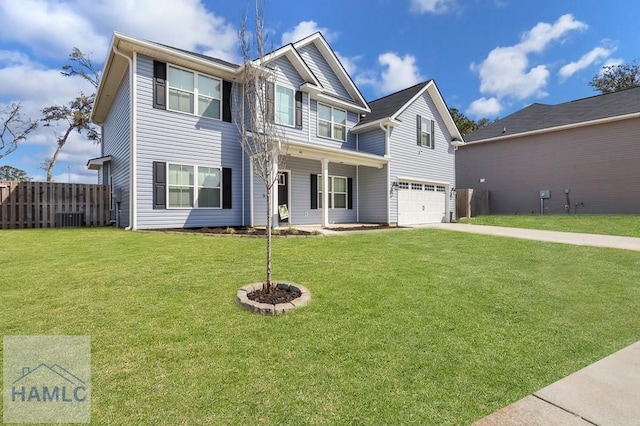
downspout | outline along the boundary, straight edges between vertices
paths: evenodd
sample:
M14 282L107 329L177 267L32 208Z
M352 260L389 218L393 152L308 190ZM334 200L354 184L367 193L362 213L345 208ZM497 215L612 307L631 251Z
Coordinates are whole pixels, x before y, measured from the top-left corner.
M135 52L133 53L134 59L131 58L119 51L114 45L112 49L114 53L126 59L129 66L129 79L130 95L129 110L130 124L129 129L130 151L129 184L130 182L129 222L129 226L124 229L129 230L135 230L137 227L137 217L136 212L137 208L136 169L136 161L137 157L136 146L136 125L137 121L135 111L135 83L134 64L136 56Z
M389 163L387 163L387 175L386 184L387 182L386 191L386 206L387 224L391 224L390 218L391 204L391 189L390 187L391 175ZM385 127L383 123L379 124L380 129L384 132L385 138L385 157L389 159L390 153L390 127ZM397 218L396 221L397 224Z

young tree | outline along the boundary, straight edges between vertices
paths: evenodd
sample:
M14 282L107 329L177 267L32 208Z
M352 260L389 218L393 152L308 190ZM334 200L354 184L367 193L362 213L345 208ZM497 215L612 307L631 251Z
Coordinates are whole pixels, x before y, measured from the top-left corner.
M33 179L28 176L26 172L20 169L18 169L8 165L0 166L0 181L17 181L21 182L26 181L30 181Z
M16 150L20 142L26 140L28 134L37 129L37 121L34 122L30 119L23 116L20 103L13 103L0 109L0 125L2 129L0 133L0 159L10 154Z
M273 92L274 74L265 62L265 53L266 37L264 29L263 11L259 0L255 1L255 19L253 33L247 30L247 16L244 17L239 30L239 35L243 64L243 72L235 87L236 93L241 93L241 101L236 103L237 113L235 119L240 135L240 142L244 151L249 157L253 165L254 174L260 178L266 191L266 217L267 221L266 236L267 241L266 260L266 280L263 287L265 292L270 293L274 286L272 279L272 233L274 217L274 188L278 180L278 171L285 167L283 151L286 147L286 142L282 128L275 123Z
M640 67L635 60L631 64L611 65L603 67L601 74L595 75L589 84L595 90L599 91L603 94L610 93L634 87L640 86Z
M53 105L42 109L43 116L41 120L46 123L45 126L50 126L55 123L63 123L66 129L56 138L57 146L52 157L46 159L43 165L47 172L47 182L51 182L54 168L61 150L67 142L70 134L75 131L86 136L91 141L98 143L100 139L98 128L91 123L90 115L95 99L95 90L93 94L87 95L82 92L73 100L65 105ZM80 76L91 84L97 90L100 77L99 72L94 67L89 57L75 47L69 57L70 63L63 66L61 74L65 76Z

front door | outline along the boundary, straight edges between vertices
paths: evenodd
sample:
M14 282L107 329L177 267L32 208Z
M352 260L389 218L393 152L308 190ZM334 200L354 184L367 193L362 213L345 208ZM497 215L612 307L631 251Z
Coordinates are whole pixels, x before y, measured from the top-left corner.
M289 223L289 198L288 200L289 192L289 172L284 172L279 172L278 177L278 210L279 220L282 224L282 222Z

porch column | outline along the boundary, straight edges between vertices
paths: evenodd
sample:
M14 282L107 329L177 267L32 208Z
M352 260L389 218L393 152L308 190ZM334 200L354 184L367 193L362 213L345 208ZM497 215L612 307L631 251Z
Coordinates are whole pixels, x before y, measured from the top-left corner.
M329 170L328 171L329 160L325 158L322 161L322 227L325 228L329 227L328 208L329 201L328 190L328 186L329 178L328 180Z

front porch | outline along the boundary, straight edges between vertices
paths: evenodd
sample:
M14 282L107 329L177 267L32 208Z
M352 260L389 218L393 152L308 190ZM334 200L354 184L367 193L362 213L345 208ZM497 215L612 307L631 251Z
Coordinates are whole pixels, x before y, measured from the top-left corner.
M278 173L278 181L273 190L272 197L273 227L320 225L322 229L338 224L388 223L388 160L380 156L352 151L290 143L285 151L285 164ZM251 226L262 226L266 224L266 195L264 186L251 170Z

